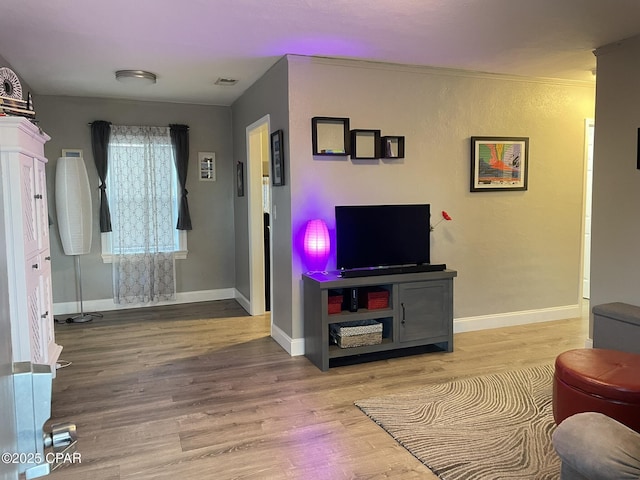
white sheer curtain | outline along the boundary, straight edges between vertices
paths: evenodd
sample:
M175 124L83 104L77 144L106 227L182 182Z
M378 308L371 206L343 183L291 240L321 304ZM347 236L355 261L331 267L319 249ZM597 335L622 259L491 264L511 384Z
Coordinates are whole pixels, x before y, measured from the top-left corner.
M112 126L109 147L109 194L112 218L113 290L115 303L152 303L175 298L175 265L174 256L176 232L175 227L177 214L175 206L176 185L172 146L168 127Z

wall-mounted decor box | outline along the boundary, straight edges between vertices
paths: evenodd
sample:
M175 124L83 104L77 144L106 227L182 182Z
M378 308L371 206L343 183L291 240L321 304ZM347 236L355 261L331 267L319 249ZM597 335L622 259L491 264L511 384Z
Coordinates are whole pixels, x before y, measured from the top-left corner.
M348 156L350 153L349 118L329 117L312 117L312 147L314 156Z
M377 159L381 158L381 130L372 130L356 129L351 131L351 144L352 146L351 159Z
M405 136L383 136L381 140L381 144L382 158L404 158L405 154Z

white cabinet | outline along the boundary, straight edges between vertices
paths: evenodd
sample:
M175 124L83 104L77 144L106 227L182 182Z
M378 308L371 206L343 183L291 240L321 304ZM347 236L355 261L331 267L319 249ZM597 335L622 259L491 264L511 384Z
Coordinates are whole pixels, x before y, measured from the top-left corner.
M31 122L21 117L0 117L0 204L3 210L0 245L0 262L6 263L8 275L7 282L0 285L7 290L12 334L12 354L14 362L28 361L37 364L49 364L55 376L55 367L62 348L55 343L51 280L51 265L45 166L44 145L50 138Z

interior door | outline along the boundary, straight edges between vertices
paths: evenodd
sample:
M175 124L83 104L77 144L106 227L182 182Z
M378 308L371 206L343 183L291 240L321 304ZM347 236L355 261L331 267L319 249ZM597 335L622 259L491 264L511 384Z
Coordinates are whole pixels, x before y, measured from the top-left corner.
M268 146L268 119L266 117L246 127L247 151L246 179L245 183L247 190L248 221L249 283L249 311L250 315L261 315L265 313L265 289L264 282L265 274L264 251L264 220L262 204L262 181L263 145L266 140Z

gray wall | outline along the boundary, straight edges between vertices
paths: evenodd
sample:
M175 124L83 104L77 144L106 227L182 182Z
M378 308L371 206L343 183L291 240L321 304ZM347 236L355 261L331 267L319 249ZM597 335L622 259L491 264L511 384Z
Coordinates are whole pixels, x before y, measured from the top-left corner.
M102 262L98 215L98 179L91 148L89 121L103 120L122 125L168 125L172 123L181 123L190 126L190 159L187 186L193 229L188 234L188 259L176 260L177 292L213 291L235 287L234 265L233 208L233 163L231 129L231 108L224 107L57 96L35 96L34 103L40 125L53 139L45 145L45 153L49 161L47 168L50 212L54 223L51 232L51 242L54 303L76 301L75 273L73 257L64 255L55 223L55 166L63 148L82 148L93 193L94 225L91 254L81 256L84 301L112 298L112 276L111 265ZM198 177L198 151L216 152L217 182L201 182Z
M287 288L291 278L290 205L290 179L288 171L290 162L289 147L289 118L287 61L285 57L277 63L233 104L233 143L235 160L247 163L246 140L246 128L269 113L271 131L284 129L285 186L272 188L272 204L277 212L277 219L271 214L271 224L273 257L271 261L273 280L272 322L291 337L291 290ZM235 209L236 271L236 289L246 297L250 298L248 240L248 196L240 197L234 196Z
M62 148L83 148L88 160L90 148L87 122L100 118L117 123L186 123L191 126L193 164L198 149L217 152L219 181L213 186L197 185L194 167L190 173L189 198L197 230L207 229L205 236L195 231L189 237L190 259L179 263L179 291L234 287L245 296L249 296L247 197L235 197L235 161L246 161L245 128L266 114L271 114L271 130L284 129L287 186L272 189L279 218L273 222L274 248L274 286L273 323L293 339L302 339L300 274L306 269L295 245L308 218L324 217L332 228L334 204L369 203L431 202L434 213L446 209L455 219L433 232L432 259L457 269L455 318L508 314L575 305L580 301L581 254L584 183L584 119L594 115L594 88L590 86L440 70L290 56L280 61L229 108L59 97L36 97L36 108L44 130L54 138L45 151L54 164ZM406 135L407 158L397 162L359 162L314 159L311 154L310 118L314 116L345 116L351 118L351 128L379 128L387 135ZM473 135L530 136L530 187L528 192L469 193L469 137ZM83 258L83 272L86 278L85 298L103 298L111 288L111 269L99 257L99 244L94 244L94 253ZM67 301L76 297L72 260L62 255L56 232L52 236L55 301ZM90 178L97 186L95 171L88 161ZM200 221L215 216L217 223ZM334 255L327 268L336 267Z
M640 66L638 59L640 52L640 35L597 50L597 84L594 150L591 265L591 306L618 301L640 306L640 256L637 249L640 244L640 222L638 218L638 206L640 202L640 172L637 168L638 142L638 129L640 125L640 91L637 80L640 76Z
M432 235L432 261L456 269L454 314L456 319L577 306L580 302L582 230L585 170L584 153L585 119L594 116L594 86L442 70L289 56L290 164L292 218L290 243L295 245L308 219L323 218L334 228L333 207L340 204L431 203L436 219L442 209L448 211L454 220L441 225ZM529 190L525 192L469 192L470 136L529 136ZM313 159L310 123L312 116L350 117L352 129L381 129L383 134L406 136L406 158L400 161L353 161L349 159ZM292 251L292 275L288 282L292 291L292 338L303 337L301 278L306 266L298 248ZM335 269L335 254L326 268Z

